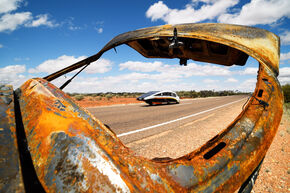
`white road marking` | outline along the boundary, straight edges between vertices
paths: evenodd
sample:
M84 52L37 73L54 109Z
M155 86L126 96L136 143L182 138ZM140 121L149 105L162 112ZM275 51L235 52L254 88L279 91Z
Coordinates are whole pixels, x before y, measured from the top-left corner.
M158 127L175 122L179 121L192 117L205 113L221 108L241 101L245 99L244 98L236 101L235 101L219 106L203 111L196 113L183 117L173 120L166 122L151 126L136 130L127 132L125 133L118 134L117 137L120 137L133 134L136 133L144 131Z

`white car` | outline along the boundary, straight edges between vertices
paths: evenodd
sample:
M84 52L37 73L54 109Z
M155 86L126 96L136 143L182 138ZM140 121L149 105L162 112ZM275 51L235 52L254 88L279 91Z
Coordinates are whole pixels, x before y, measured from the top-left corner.
M150 105L157 104L162 104L166 103L167 104L174 103L178 104L180 102L180 98L179 97L175 92L171 91L151 91L149 92L144 94L137 98L137 100L146 102L147 103Z

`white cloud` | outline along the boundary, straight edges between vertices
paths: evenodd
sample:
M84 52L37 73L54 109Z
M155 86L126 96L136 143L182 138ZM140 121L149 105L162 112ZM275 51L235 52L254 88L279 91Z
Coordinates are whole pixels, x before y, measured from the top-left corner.
M22 0L21 0L0 0L0 14L2 13L6 13L17 9L21 1L22 3Z
M227 82L233 83L238 82L238 80L233 78L228 78L228 79L224 81Z
M204 79L203 82L207 84L219 83L218 82L220 81L218 80L208 79Z
M280 35L281 41L282 44L285 45L290 45L290 31L285 31L284 33Z
M110 71L112 68L113 62L107 59L104 59L102 58L96 61L97 62L92 62L85 70L86 73L91 74L100 73L104 73Z
M168 89L173 90L203 90L207 89L212 90L212 89L219 90L234 90L238 89L244 91L253 91L255 85L256 79L251 79L244 82L240 85L236 85L237 80L229 76L240 73L240 71L230 71L228 67L214 65L208 64L204 65L200 65L193 63L189 63L188 66L171 65L165 64L161 62L157 65L153 65L154 62L135 62L132 64L139 64L130 69L128 68L133 66L131 65L121 65L118 67L125 69L129 69L131 72L114 76L103 76L95 78L84 77L83 74L78 77L64 90L70 92L120 92L129 91L133 92L140 91L144 92L152 90L164 90ZM70 75L66 78L63 76L53 82L59 86L69 79ZM145 66L148 64L152 66L155 70L153 71L146 69L140 69L139 66ZM221 80L217 80L216 77L212 78L210 76L221 76ZM201 77L207 77L204 79Z
M0 84L10 84L14 86L16 88L20 86L26 79L26 77L21 73L24 73L26 70L25 65L10 65L12 66L7 66L3 68L0 68Z
M104 21L98 21L94 24L97 26L94 27L96 31L100 34L103 33L103 27Z
M150 6L146 13L146 17L149 18L151 18L152 21L155 21L159 19L163 19L163 21L167 14L168 15L171 10L171 9L168 8L167 5L164 4L163 1L160 1Z
M215 18L221 14L226 12L227 9L237 4L239 0L226 0L228 1L221 0L218 0L214 1L201 1L205 4L201 6L201 8L196 10L194 7L196 3L188 4L185 7L185 9L177 10L179 9L172 9L168 8L168 6L161 1L150 6L145 15L153 21L160 19L170 24L185 23L189 23L198 22L210 19L214 19Z
M132 71L150 72L152 72L158 70L163 65L162 62L160 62L156 61L152 63L150 62L131 61L127 61L127 62L119 64L120 68L120 70L128 69Z
M62 69L68 66L86 58L86 56L82 56L75 58L77 57L64 55L59 57L55 59L53 59L47 60L42 63L35 68L31 69L29 69L28 73L39 73L43 72L48 73L52 73Z
M280 68L279 71L279 77L290 77L290 67L283 67L285 68Z
M22 13L9 14L11 13L4 14L0 19L0 32L5 31L14 31L17 27L22 25L31 20L32 18L32 14L29 12L20 12Z
M3 46L4 45L0 44L0 48L3 48Z
M173 72L175 71L185 75L185 77L196 76L227 76L231 74L231 70L230 72L229 68L215 65L209 64L203 65L199 65L194 63L190 63L186 66L179 66L175 68L172 69L172 73Z
M280 77L278 78L280 83L282 84L280 85L290 84L290 77Z
M96 29L98 33L102 33L103 32L103 28L98 28Z
M52 23L54 22L48 20L48 14L44 14L36 16L36 19L34 20L32 20L25 24L26 27L34 27L43 26L41 25L51 27L55 27L59 24Z
M257 80L253 78L252 79L248 79L243 82L239 85L237 87L238 90L243 91L254 91L256 84Z
M283 60L281 61L285 60L289 60L290 58L290 52L286 53L281 53L280 56L280 60Z
M129 62L121 63L120 66L120 70L128 69L132 71L150 72L154 72L154 71L163 73L164 74L168 74L168 77L178 77L182 76L186 77L197 76L227 76L231 74L229 68L210 64L203 65L199 65L194 63L190 63L189 62L187 66L174 65L170 65L155 61L156 62L149 62L131 61L127 61Z
M280 68L279 73L278 79L281 84L281 85L290 84L290 67L283 67L285 68Z
M188 23L192 23L216 19L220 22L227 23L248 25L267 24L272 24L285 17L290 18L290 0L252 0L248 3L242 6L243 7L239 10L233 7L240 2L237 0L192 0L192 3L186 4L184 9L172 9L167 6L163 1L159 1L150 6L146 12L146 17L151 19L151 21L162 20L169 24ZM200 4L202 4L199 9L196 6ZM288 41L289 44L289 38Z
M86 58L86 56L81 56L77 57L64 55L54 59L46 60L35 68L29 69L28 73L39 73L43 72L49 74L55 72L75 63L80 61ZM99 61L94 62L89 65L86 69L85 72L89 74L98 73L103 73L107 72L111 70L112 62L106 59L99 59Z
M182 90L180 89L188 90L192 90L194 83L186 83L181 81L177 82L172 82L169 84L163 79L158 79L158 81L150 74L132 72L134 73L130 73L116 76L112 76L97 78L90 78L78 77L69 85L65 89L65 91L72 92L91 92L89 93L98 92L137 92L135 91L146 92L152 90ZM62 80L55 84L60 85L66 81L62 76Z
M34 15L30 12L20 12L12 13L12 11L14 11L18 9L20 5L20 3L24 1L22 0L0 0L0 32L11 31L13 31L22 26L27 27L35 27L42 26L55 27L59 25L51 21L49 21L48 16L47 14L42 14L35 17L32 16Z
M246 70L240 71L240 74L245 75L257 75L258 69L259 68L253 67L250 67L246 68L244 69Z
M240 12L231 14L227 13L221 15L218 19L219 22L226 23L238 24L247 25L268 24L271 24L284 17L290 17L290 1L288 0L250 0L252 1L248 3L243 6Z

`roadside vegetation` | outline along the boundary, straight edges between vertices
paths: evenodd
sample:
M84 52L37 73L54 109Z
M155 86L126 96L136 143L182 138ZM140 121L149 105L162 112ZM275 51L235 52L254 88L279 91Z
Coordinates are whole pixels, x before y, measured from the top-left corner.
M136 98L141 95L145 93L141 92L119 92L115 93L111 92L108 92L104 93L68 93L68 96L69 95L75 99L75 100L80 101L87 97L91 100L109 100L113 98ZM176 92L180 98L193 98L208 97L221 96L242 95L248 95L252 93L247 92L234 91L230 90L219 91L209 90L204 90L198 91L192 90L190 91L178 91ZM290 84L287 84L282 86L282 88L284 96L284 100L285 104L288 103L286 106L290 109Z
M289 103L290 106L290 84L287 84L282 86L282 90L284 95L284 101L285 103Z
M284 111L283 115L289 122L290 120L290 84L285 84L287 85L283 85L282 88L284 96ZM288 127L287 130L288 133L290 133L290 127Z
M108 93L67 93L76 100L79 101L83 100L86 96L90 100L110 100L113 98L136 98L145 93L140 92L120 92L116 93L110 92L106 92ZM179 96L181 98L197 98L204 97L223 96L238 95L251 94L249 93L242 92L236 91L231 91L229 90L221 91L207 90L197 91L194 90L190 91L180 91L176 92Z

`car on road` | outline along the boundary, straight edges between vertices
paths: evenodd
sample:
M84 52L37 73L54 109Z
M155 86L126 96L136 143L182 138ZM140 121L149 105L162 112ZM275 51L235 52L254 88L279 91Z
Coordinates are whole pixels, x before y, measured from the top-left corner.
M144 94L137 98L137 100L146 102L146 103L150 105L159 104L169 104L173 103L177 104L180 102L180 98L179 97L175 92L171 91L151 91Z

